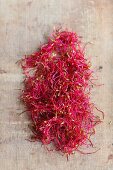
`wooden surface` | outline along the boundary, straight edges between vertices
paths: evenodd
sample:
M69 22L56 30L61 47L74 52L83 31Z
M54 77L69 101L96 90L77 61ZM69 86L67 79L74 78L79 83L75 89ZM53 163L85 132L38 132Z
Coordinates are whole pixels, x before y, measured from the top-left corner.
M113 0L0 0L0 170L74 170L113 170ZM24 114L20 116L18 115L23 109L23 107L18 100L19 93L18 89L22 87L22 80L23 76L20 68L15 62L19 60L24 54L28 54L36 50L39 45L45 41L45 35L48 35L52 30L54 26L58 26L60 25L76 32L83 37L84 42L89 42L93 43L87 46L87 52L89 56L92 56L93 67L99 78L99 83L104 83L104 86L93 89L92 94L92 98L100 109L101 108L105 113L105 118L104 123L99 125L96 129L97 134L93 137L94 144L101 150L94 154L90 155L81 155L78 153L70 157L68 163L65 157L56 152L48 153L40 143L31 143L25 140L31 133L27 126L29 121L26 115Z

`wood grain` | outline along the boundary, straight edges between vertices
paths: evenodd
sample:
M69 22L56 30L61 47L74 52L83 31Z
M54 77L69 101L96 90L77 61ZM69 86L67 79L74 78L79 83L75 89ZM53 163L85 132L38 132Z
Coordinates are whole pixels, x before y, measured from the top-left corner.
M112 170L113 168L113 95L113 0L36 0L0 0L0 170L58 170ZM19 113L24 110L23 105L18 101L19 90L22 86L22 82L23 76L21 70L17 64L15 64L23 55L31 53L39 47L39 45L45 42L45 35L50 34L54 27L61 26L65 27L76 32L83 37L84 42L91 42L91 44L87 46L87 55L92 57L92 65L99 79L98 83L104 84L104 86L94 88L92 92L92 99L97 105L100 108L105 112L105 118L104 123L98 126L96 135L92 138L97 148L101 148L101 150L94 154L90 155L81 155L78 153L70 157L68 163L65 157L56 152L47 152L44 147L42 147L40 143L31 143L25 140L30 135L30 131L28 128L29 120L25 114L19 115Z

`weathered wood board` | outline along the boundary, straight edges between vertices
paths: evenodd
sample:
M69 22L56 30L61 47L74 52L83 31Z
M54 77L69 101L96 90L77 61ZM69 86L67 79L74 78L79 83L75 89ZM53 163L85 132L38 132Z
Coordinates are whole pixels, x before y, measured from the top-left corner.
M67 170L113 170L113 0L0 0L0 169L3 170ZM24 54L28 54L36 50L39 45L44 42L45 38L52 30L54 26L58 26L61 25L76 32L83 37L84 42L91 42L91 44L87 46L87 52L89 56L92 56L92 64L100 81L97 82L104 84L104 86L95 88L92 92L92 98L100 109L101 108L105 113L105 118L104 123L99 125L97 128L96 134L93 141L97 148L101 148L101 150L94 154L90 155L82 155L78 153L70 157L68 163L65 157L56 152L48 152L42 147L40 143L31 143L25 140L31 133L28 127L29 120L25 114L18 115L23 109L23 107L18 100L19 90L22 86L22 80L23 76L21 70L17 64L15 64Z

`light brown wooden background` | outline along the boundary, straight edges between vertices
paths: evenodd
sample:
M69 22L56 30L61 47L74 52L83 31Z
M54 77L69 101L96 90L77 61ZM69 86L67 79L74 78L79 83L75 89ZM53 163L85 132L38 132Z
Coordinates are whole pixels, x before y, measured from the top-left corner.
M0 0L0 170L74 170L113 170L113 0ZM67 163L66 158L55 152L49 153L42 147L40 143L31 143L25 140L31 133L27 126L29 122L25 114L18 116L18 113L22 111L23 107L18 100L19 93L18 89L22 87L21 83L23 76L20 68L15 62L19 60L24 54L28 54L36 50L40 43L44 42L44 36L49 34L52 31L53 27L61 24L64 28L66 27L70 30L76 31L79 35L83 36L84 42L91 42L92 44L87 47L87 52L92 58L93 67L99 78L99 83L104 83L104 85L99 88L95 88L92 92L92 98L100 109L101 108L105 113L105 118L104 123L98 126L96 135L94 137L94 143L98 148L101 147L101 150L94 154L90 155L81 155L78 153L70 157Z

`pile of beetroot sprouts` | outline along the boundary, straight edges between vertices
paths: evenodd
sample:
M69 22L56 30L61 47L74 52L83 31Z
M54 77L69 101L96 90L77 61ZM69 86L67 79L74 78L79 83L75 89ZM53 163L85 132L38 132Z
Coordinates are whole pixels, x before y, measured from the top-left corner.
M81 44L81 38L74 32L57 30L52 33L52 35L48 38L48 42L42 46L39 50L30 55L25 55L21 61L23 72L25 76L24 83L24 88L22 92L21 98L29 112L30 117L32 120L32 130L33 134L32 138L36 141L40 141L46 146L51 143L53 148L67 154L71 154L75 151L79 151L80 147L83 146L89 147L89 146L93 147L90 137L95 133L95 126L101 122L100 118L94 114L95 105L91 101L90 97L91 91L91 83L93 71L92 72L90 60L86 59L84 50Z

